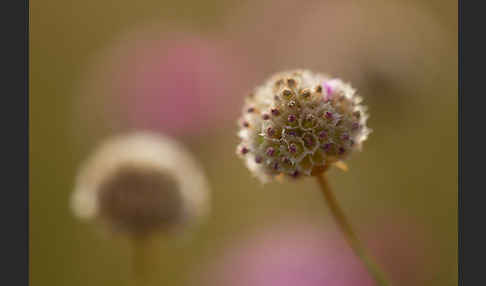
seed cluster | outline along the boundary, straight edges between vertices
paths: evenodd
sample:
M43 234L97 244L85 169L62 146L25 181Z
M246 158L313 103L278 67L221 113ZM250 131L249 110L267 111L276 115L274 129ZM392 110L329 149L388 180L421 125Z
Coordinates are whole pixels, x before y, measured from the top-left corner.
M267 181L273 177L282 174L292 177L298 177L302 175L312 175L323 171L331 164L344 159L355 149L359 149L370 132L366 125L367 115L365 106L361 105L361 97L357 96L353 88L339 79L306 70L295 70L275 74L262 85L258 87L246 98L243 110L243 114L239 120L240 130L238 134L241 140L237 148L237 153L246 163L249 169L259 178L263 181Z

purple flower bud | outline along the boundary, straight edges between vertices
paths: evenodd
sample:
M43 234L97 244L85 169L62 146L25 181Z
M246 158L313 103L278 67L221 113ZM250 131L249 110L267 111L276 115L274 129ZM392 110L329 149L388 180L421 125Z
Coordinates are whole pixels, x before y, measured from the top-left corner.
M265 113L265 114L262 115L262 119L265 120L271 119L270 118L270 116L269 115Z
M272 147L270 147L266 150L266 154L271 157L272 156L274 155L275 151L276 150Z
M296 120L296 116L292 114L291 113L288 117L288 122L294 122Z
M255 162L258 164L262 163L263 160L262 157L258 156L255 157Z
M279 166L278 162L274 162L273 167L274 170L278 170Z
M249 151L250 150L246 147L242 147L241 149L241 153L243 154L247 154Z
M331 148L333 143L327 143L323 145L322 148L324 151L329 151Z
M333 114L331 112L327 112L326 111L325 116L327 119L332 119L333 118Z
M333 93L333 90L331 86L327 83L324 84L326 91L326 92L329 96L330 95Z
M267 135L271 137L275 135L275 131L272 127L268 127L267 130Z
M321 131L319 134L319 138L323 139L327 137L327 132L325 131Z
M296 131L290 130L289 129L286 133L291 136L297 136L297 135Z
M279 110L275 108L273 109L271 109L271 111L272 115L277 116L280 114Z
M289 145L289 152L294 153L297 151L297 147L296 145L292 143L292 144Z

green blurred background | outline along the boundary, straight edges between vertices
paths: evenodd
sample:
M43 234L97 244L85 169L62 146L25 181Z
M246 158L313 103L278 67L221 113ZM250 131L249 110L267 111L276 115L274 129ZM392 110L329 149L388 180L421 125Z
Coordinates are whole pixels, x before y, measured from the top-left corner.
M227 0L187 1L74 1L46 0L31 1L30 38L30 263L31 285L130 285L130 250L126 241L115 238L108 240L90 226L77 221L70 211L68 202L79 163L87 156L98 140L111 134L109 128L100 132L74 135L77 119L73 117L73 108L79 88L79 81L89 68L87 63L124 31L147 22L159 22L167 31L179 27L199 33L209 32L233 40L248 44L251 51L253 14L265 18L267 14L260 12L260 2ZM394 62L390 69L396 69L398 75L390 80L383 71L361 75L365 78L361 91L372 113L368 124L374 131L364 145L364 151L351 157L349 172L331 171L330 179L345 210L359 230L366 231L368 225L383 221L408 221L419 228L427 246L426 285L457 285L457 57L457 1L403 1L408 6L416 6L427 12L441 30L444 42L434 42L435 46L418 51L421 59L435 58L429 62L426 71L399 73L403 69L410 69ZM297 214L322 223L330 228L335 227L313 180L262 186L250 174L234 153L237 141L235 124L217 126L202 136L181 136L177 138L189 148L204 167L212 186L212 214L209 221L187 239L163 238L157 248L159 272L155 278L159 285L185 285L191 273L199 271L206 261L219 246L250 229ZM264 76L281 68L278 64L259 67L256 63L248 72ZM431 37L425 28L420 38ZM252 27L247 32L232 27L240 27ZM295 57L289 63L299 64L299 58ZM265 78L257 78L249 81L255 84ZM238 105L243 95L234 97ZM391 43L379 42L385 48ZM376 13L381 13L377 4Z

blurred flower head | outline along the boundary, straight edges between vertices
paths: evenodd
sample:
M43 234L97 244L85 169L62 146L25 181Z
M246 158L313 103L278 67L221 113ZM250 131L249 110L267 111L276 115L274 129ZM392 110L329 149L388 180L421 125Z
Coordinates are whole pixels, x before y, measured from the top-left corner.
M158 232L165 232L191 224L207 214L209 190L207 181L201 169L189 153L182 148L180 144L167 137L148 133L137 133L112 138L104 142L95 151L84 163L81 167L75 183L75 188L71 198L71 205L74 212L80 218L89 220L97 219L107 225L116 232L120 231L135 236L144 236Z
M244 105L243 114L239 123L240 127L239 136L242 141L237 149L237 153L246 163L248 167L256 176L264 181L281 174L296 177L300 175L314 175L322 172L332 164L345 159L354 149L359 149L370 132L366 125L367 115L365 106L361 104L361 97L357 96L355 90L348 84L339 79L307 70L295 70L275 74L248 96Z
M238 110L237 97L246 87L247 72L243 51L229 42L210 35L191 32L164 32L164 27L160 25L148 26L148 25L131 30L115 41L98 54L84 77L75 106L78 125L76 129L85 128L84 134L91 134L95 128L103 127L113 131L123 131L139 129L163 132L170 135L181 136L198 136L225 126L230 118L234 118Z
M324 231L325 226L312 224L302 221L288 221L279 224L262 228L242 238L232 242L224 248L221 255L212 255L213 261L196 277L197 285L205 285L218 286L222 285L245 286L249 285L258 286L292 286L296 285L307 286L337 285L342 286L371 286L375 283L360 261L346 243L340 233L328 230ZM396 285L428 285L424 274L430 260L424 253L425 243L420 237L417 227L393 225L379 226L379 233L366 233L366 237L370 238L372 248L387 271L392 274L391 281Z

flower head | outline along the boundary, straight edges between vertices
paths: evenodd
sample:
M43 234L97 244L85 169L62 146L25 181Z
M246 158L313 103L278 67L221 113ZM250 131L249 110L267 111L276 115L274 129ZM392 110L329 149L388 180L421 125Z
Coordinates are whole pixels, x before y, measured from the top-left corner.
M366 107L361 104L361 99L352 87L341 80L307 70L295 70L275 74L262 85L256 88L246 99L240 121L240 130L238 134L242 141L238 147L237 152L245 161L249 169L264 182L281 173L292 177L317 174L327 169L331 164L344 159L355 149L359 149L370 132L366 125L367 118Z
M78 175L71 202L73 210L78 217L85 219L92 219L96 218L109 225L111 229L128 233L137 236L142 236L157 232L163 232L173 228L184 225L207 213L208 185L202 172L194 160L178 143L167 137L146 133L137 133L132 135L117 137L109 140L102 144L90 158L82 166Z

